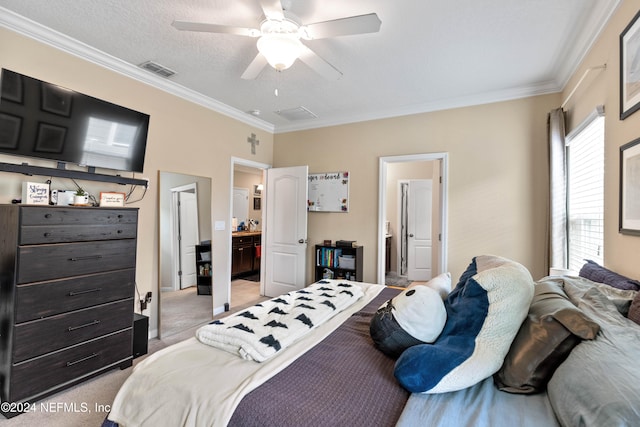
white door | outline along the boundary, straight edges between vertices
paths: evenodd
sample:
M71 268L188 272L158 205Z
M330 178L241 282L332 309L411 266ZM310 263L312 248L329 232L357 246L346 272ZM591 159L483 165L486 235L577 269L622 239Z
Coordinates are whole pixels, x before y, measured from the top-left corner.
M179 240L180 252L180 290L197 284L196 268L195 247L199 243L198 226L198 214L197 197L194 193L186 192L179 192L179 202L180 234Z
M408 237L407 244L407 275L409 280L414 281L426 281L431 279L432 273L432 180L410 180L408 191L407 232Z
M305 279L307 228L307 210L308 166L267 169L266 174L266 189L263 195L266 206L266 238L266 246L262 252L264 258L264 277L265 283L264 292L266 296L273 297L305 287Z
M233 188L233 197L232 216L238 219L238 224L247 220L248 218L249 190L245 188Z

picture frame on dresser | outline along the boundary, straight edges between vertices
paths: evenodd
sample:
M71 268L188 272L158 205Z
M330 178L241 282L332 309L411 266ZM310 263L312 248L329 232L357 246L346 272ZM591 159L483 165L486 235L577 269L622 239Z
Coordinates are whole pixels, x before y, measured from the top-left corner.
M620 36L620 120L624 120L640 108L640 10L623 31Z
M123 192L100 192L100 196L99 205L101 207L124 207L126 199L126 194Z
M623 234L640 235L640 138L638 138L620 147L620 174L619 215L619 232Z

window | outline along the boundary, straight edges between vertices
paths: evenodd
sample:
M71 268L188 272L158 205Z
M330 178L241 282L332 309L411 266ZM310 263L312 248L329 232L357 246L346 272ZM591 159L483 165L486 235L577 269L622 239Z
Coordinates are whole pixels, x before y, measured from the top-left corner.
M587 258L603 265L604 207L604 117L600 111L593 115L566 138L567 178L567 224L568 268L572 271L579 271Z

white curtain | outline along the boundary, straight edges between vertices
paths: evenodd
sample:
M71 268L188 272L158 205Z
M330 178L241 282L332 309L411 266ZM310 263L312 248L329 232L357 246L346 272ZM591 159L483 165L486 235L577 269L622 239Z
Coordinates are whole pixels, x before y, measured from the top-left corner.
M549 267L566 269L568 265L567 244L567 231L566 176L565 119L563 108L559 108L551 111L548 118L549 148L550 189L549 242Z

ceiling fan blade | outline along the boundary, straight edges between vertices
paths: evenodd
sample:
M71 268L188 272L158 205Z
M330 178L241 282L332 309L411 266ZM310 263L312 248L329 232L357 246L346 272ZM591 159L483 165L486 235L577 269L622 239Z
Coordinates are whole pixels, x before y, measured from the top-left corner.
M306 46L302 44L302 52L299 59L319 74L328 80L337 80L341 78L343 74L333 66L327 62Z
M255 79L260 73L267 64L267 59L259 52L257 55L249 65L240 78L247 80Z
M303 37L308 40L325 38L339 36L378 32L382 23L375 12L368 14L315 23L304 26Z
M183 21L176 20L171 23L177 29L183 31L206 32L232 34L244 36L257 37L260 35L260 31L256 29L248 28L236 27L221 25L206 23Z
M282 7L281 0L258 0L262 8L266 18L270 19L281 20L284 18L284 13Z

